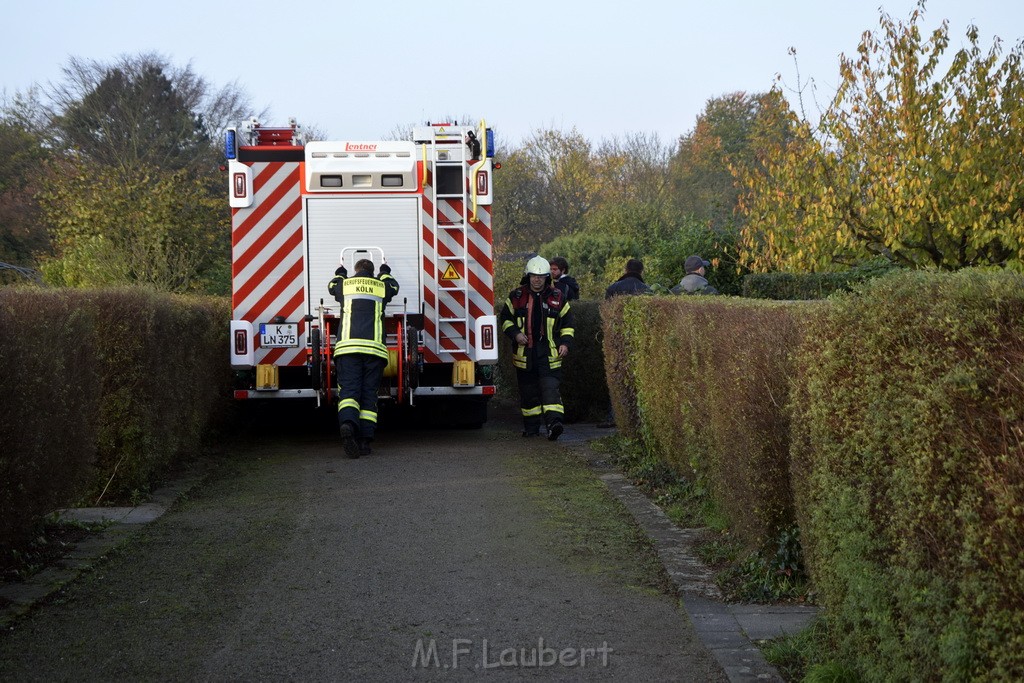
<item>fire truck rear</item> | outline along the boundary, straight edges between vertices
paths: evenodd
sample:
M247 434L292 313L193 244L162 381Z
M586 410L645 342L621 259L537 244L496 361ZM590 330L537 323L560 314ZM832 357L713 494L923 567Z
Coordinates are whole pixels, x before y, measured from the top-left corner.
M371 259L376 270L385 259L402 290L385 311L385 332L390 358L379 396L401 406L431 406L473 425L486 421L486 402L495 392L491 371L497 361L497 324L494 312L491 217L494 135L482 122L479 126L437 124L414 128L412 141L303 141L300 128L293 121L288 127L268 128L253 120L227 130L226 147L232 227L232 308L230 361L236 376L236 399L307 398L322 406L337 401L331 350L338 336L339 306L326 289L340 262L351 272L357 259Z

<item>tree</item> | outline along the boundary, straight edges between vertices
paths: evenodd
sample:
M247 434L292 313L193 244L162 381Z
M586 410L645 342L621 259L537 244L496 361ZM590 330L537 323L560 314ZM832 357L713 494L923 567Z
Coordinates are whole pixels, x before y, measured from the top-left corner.
M591 143L574 129L567 133L550 129L535 131L525 142L502 159L502 168L495 176L495 189L502 199L496 206L495 223L499 241L507 250L534 249L542 242L560 234L570 234L581 226L583 218L598 200L598 185Z
M229 122L239 120L252 113L248 99L235 83L216 91L188 67L176 68L156 53L135 56L123 56L110 65L72 57L63 70L65 80L50 89L50 122L53 147L90 161L117 168L126 173L143 166L170 170L215 166L215 142Z
M37 256L47 250L48 240L45 229L40 225L38 204L34 199L46 154L38 137L0 117L0 261L23 267L34 267ZM9 281L8 275L0 275L0 282Z
M228 256L215 252L219 234L229 234L228 214L223 210L223 197L210 192L206 179L186 169L172 171L150 168L136 168L127 179L121 169L92 162L65 162L60 181L42 196L45 215L54 229L55 256L42 265L47 282L64 286L145 285L161 291L184 292L200 289L203 275Z
M714 229L722 229L735 223L739 190L730 168L738 164L749 163L753 156L759 133L766 115L779 106L779 95L773 92L750 95L741 91L709 99L692 132L680 138L678 151L671 160L669 173L674 203L681 213L706 222Z
M865 32L855 57L841 57L839 90L815 129L792 112L776 113L794 135L769 147L758 161L737 170L744 189L740 205L747 222L742 235L743 258L755 269L838 270L878 255L901 265L950 269L980 265L1024 267L1024 81L1021 71L1022 42L1002 60L999 40L984 54L978 44L978 29L972 25L967 32L967 46L956 52L951 61L943 57L950 40L946 21L925 40L920 32L925 8L921 1L904 24L882 13L879 33ZM946 73L939 74L939 66L948 62Z

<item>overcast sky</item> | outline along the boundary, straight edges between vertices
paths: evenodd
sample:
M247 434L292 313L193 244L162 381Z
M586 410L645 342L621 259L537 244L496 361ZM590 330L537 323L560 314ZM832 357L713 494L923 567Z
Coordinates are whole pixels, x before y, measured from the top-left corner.
M9 96L32 85L58 81L69 56L108 62L123 54L157 52L177 65L187 65L217 88L235 81L249 94L256 109L270 108L266 124L284 124L289 117L314 125L334 139L367 140L385 136L398 127L453 116L482 117L510 142L518 142L542 126L577 130L593 141L633 133L657 133L665 144L692 130L708 99L735 91L768 91L781 74L784 88L796 88L796 70L787 48L795 47L802 79L814 78L822 102L836 89L839 54L854 54L862 32L878 28L879 5L896 18L907 18L916 0L719 0L502 0L316 2L184 0L164 4L137 0L5 0L0 48L0 88ZM951 50L961 46L969 22L977 23L986 49L997 35L1009 51L1024 35L1024 3L1019 0L929 0L924 25L929 31L948 18L951 28Z

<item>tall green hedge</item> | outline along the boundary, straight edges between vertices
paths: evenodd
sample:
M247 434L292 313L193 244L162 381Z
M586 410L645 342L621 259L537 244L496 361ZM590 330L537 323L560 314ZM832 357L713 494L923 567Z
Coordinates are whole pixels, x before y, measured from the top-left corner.
M29 289L0 288L0 444L0 549L25 538L37 519L81 494L90 479L96 453L97 415L101 399L99 363L95 353L98 333L95 309L80 306L78 301L64 292Z
M92 290L5 289L0 290L0 383L6 390L0 402L0 544L15 543L28 532L34 520L57 508L78 502L126 501L143 492L176 461L193 455L231 385L226 357L229 304L226 299L169 296L136 289Z
M834 299L813 318L797 358L794 404L793 478L805 549L832 628L845 654L867 680L1020 680L1024 673L1024 438L1024 278L1012 274L990 275L963 271L955 275L919 274L875 280L854 295Z
M842 272L812 273L752 273L745 275L742 281L742 297L781 300L811 300L827 298L835 293L852 291L856 286L871 279L897 272L900 267L882 258L875 258Z
M903 273L875 279L829 301L788 304L709 297L624 297L603 305L606 370L619 428L703 488L737 533L752 546L771 540L771 530L796 518L812 576L843 661L865 680L1024 680L1024 478L1024 276L965 271L957 274Z
M626 297L606 303L605 329L607 372L620 432L641 437L644 447L698 486L752 550L766 544L794 519L788 467L789 427L787 399L792 372L791 351L798 339L802 306L718 297Z

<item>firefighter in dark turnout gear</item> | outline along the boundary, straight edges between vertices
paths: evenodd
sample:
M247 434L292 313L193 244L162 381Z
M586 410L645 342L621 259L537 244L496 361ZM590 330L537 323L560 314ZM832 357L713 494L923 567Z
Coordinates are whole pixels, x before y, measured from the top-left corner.
M390 267L383 262L377 277L373 277L373 262L362 258L355 265L355 277L348 278L345 266L339 266L327 289L342 306L337 341L334 348L334 356L339 387L338 422L345 452L351 458L369 454L377 420L377 394L388 359L388 351L384 342L384 308L399 291L399 284L390 274Z
M549 262L537 255L529 261L520 287L510 293L501 312L501 329L514 344L513 363L516 368L524 427L523 436L538 436L542 424L546 425L548 440L555 440L562 434L564 410L559 392L562 359L567 356L574 337L573 316L569 302L565 300L563 293L552 285Z

